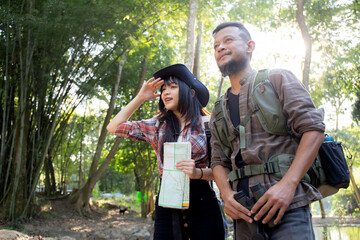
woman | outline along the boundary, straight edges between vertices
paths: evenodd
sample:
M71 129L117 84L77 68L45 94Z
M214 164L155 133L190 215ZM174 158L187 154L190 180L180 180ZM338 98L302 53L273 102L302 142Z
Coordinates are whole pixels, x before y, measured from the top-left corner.
M153 78L149 79L143 86L136 97L116 115L107 127L108 131L119 136L142 141L150 142L156 152L160 176L162 176L163 160L163 147L165 142L190 142L192 151L192 159L185 159L178 162L175 167L189 176L190 180L190 204L189 209L185 210L166 208L158 205L158 198L155 204L155 225L154 240L184 239L199 240L207 239L222 240L225 236L222 218L218 203L215 194L207 181L213 179L212 171L208 166L207 140L202 124L201 116L205 115L203 108L207 105L209 98L209 93L206 87L182 64L175 64L162 69L155 73ZM133 112L145 101L159 97L159 107L160 113L153 118L139 121L127 122ZM161 94L155 94L160 87Z

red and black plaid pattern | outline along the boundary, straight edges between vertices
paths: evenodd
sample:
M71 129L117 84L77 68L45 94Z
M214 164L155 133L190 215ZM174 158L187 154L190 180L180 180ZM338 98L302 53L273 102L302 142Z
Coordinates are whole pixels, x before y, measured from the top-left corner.
M117 136L128 138L135 141L142 141L149 142L155 150L157 158L159 171L161 176L163 167L162 162L160 155L161 143L164 136L165 131L166 123L161 124L160 127L156 118L149 119L138 121L126 122L119 125L115 132ZM206 167L208 163L207 146L207 140L205 132L200 126L198 129L191 129L188 123L182 132L180 139L181 142L190 142L192 151L192 157L196 162L196 166L201 168Z

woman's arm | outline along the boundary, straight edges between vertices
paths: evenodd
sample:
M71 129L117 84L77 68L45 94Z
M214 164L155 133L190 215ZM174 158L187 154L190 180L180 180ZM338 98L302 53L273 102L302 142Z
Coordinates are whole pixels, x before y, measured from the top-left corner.
M159 78L155 79L151 78L143 85L136 97L119 112L110 122L107 126L107 130L111 133L114 134L118 126L122 123L126 122L131 116L135 111L144 101L152 99L157 97L161 95L160 94L156 94L157 89L162 85L164 81Z

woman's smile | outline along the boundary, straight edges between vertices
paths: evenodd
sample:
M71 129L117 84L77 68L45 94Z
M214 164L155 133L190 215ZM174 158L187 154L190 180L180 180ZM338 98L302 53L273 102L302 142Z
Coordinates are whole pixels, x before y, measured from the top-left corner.
M165 103L167 103L171 101L173 99L170 97L165 97L164 100Z

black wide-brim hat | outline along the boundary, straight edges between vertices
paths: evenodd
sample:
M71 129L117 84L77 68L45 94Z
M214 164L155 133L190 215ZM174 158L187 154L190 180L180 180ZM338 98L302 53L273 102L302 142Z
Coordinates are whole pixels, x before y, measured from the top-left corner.
M154 77L157 78L165 79L171 76L177 77L180 80L186 83L190 88L195 90L195 93L202 107L204 107L208 104L209 98L209 92L206 86L192 74L188 68L183 64L174 64L161 69L153 74Z

